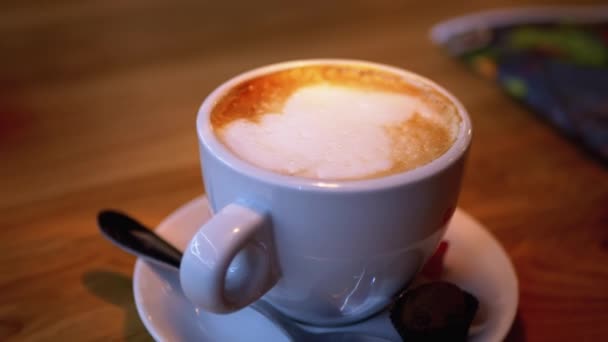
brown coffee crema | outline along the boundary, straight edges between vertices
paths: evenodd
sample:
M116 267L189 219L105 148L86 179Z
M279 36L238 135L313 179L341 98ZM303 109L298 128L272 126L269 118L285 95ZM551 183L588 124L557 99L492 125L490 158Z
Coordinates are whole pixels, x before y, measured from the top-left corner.
M421 80L366 65L320 64L295 67L255 77L236 85L217 100L211 112L210 120L216 135L223 143L222 131L236 120L247 120L256 124L264 115L281 115L284 104L296 91L305 87L317 85L327 85L352 89L368 92L380 92L398 94L416 98L437 114L437 118L430 118L415 112L407 119L397 124L392 124L385 127L385 131L392 141L391 153L394 165L389 169L359 177L338 178L333 180L351 180L381 177L410 170L428 163L444 154L454 143L461 118L454 103L433 86ZM305 174L293 174L280 170L270 170L276 172L309 178L318 178ZM231 150L238 156L238 151Z

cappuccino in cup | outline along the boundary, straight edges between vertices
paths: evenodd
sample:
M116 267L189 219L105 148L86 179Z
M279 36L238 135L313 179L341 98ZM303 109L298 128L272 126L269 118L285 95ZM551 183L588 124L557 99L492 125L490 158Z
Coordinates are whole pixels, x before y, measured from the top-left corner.
M456 106L436 89L416 79L365 65L328 65L299 66L262 75L236 85L216 102L210 117L215 135L239 158L258 167L281 174L320 180L356 180L381 177L407 171L429 163L446 152L456 139L461 120Z
M332 326L357 322L378 312L391 303L394 296L411 281L441 240L457 202L467 153L471 139L471 123L466 111L456 98L440 86L423 77L402 69L364 61L324 59L286 62L263 67L240 74L219 86L205 99L198 112L197 124L203 180L213 217L203 224L191 240L180 265L180 282L184 295L195 305L210 312L227 313L243 308L262 297L285 315L308 324Z

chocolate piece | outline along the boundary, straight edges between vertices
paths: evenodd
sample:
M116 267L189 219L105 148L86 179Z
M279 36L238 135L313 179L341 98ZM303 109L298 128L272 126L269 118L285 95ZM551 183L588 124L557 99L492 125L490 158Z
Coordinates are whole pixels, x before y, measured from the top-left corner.
M391 321L403 339L408 342L423 341L466 341L469 329L478 308L478 300L473 296L450 283L444 282L434 282L425 284L404 293L397 301L391 311Z

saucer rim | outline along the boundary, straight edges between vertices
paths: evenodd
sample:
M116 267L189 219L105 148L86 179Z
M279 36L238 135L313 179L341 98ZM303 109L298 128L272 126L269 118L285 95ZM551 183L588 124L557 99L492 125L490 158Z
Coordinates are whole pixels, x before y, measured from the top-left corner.
M145 262L142 258L137 258L134 269L133 276L133 280L132 290L134 295L134 299L137 312L140 320L154 341L162 341L164 340L158 333L151 320L147 316L146 311L144 307L143 301L142 294L143 291L139 291L140 285L140 279L142 279L141 273Z

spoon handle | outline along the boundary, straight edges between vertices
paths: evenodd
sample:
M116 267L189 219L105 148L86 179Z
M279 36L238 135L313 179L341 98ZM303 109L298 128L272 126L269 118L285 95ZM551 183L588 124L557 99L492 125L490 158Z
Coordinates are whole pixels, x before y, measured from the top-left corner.
M104 210L99 213L97 219L101 233L110 241L122 249L131 254L138 256L155 263L170 266L175 268L179 268L182 257L182 252L167 242L153 231L139 222L120 212L112 210Z

